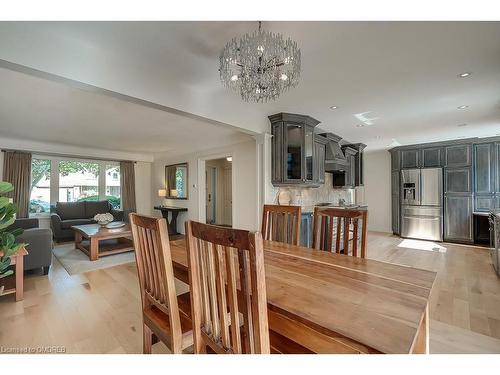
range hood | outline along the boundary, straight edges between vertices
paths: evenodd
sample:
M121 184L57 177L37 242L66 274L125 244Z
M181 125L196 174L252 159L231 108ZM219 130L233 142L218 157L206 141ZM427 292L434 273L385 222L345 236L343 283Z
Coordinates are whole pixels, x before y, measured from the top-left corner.
M332 133L321 133L320 136L327 138L329 142L326 144L325 163L325 172L344 171L348 166L348 162L341 147L340 142L342 138Z

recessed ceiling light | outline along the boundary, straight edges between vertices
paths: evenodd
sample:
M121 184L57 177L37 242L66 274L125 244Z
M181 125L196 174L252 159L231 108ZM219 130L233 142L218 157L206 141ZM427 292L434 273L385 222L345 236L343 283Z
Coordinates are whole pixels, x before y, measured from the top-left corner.
M457 127L464 127L468 125L464 123L462 124L458 124Z
M457 76L460 78L465 78L471 76L472 73L470 72L464 72L460 74Z
M232 162L232 156L227 156L226 159L228 162Z
M460 110L465 109L469 107L468 105L463 105L456 107Z
M334 110L338 109L338 106L334 106L336 105L328 107L332 110Z

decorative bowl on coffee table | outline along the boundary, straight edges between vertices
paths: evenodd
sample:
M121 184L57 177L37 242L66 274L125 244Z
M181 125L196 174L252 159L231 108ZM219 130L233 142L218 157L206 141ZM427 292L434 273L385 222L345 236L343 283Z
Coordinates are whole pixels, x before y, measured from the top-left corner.
M114 218L111 213L105 213L101 214L98 214L94 216L94 219L99 225L104 227L105 226L112 222Z

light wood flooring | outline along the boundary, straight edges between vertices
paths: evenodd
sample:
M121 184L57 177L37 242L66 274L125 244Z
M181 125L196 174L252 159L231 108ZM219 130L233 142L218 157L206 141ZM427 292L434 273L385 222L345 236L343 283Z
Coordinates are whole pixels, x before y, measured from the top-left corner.
M28 275L25 279L25 300L15 303L12 295L0 297L0 347L17 347L64 346L69 353L140 353L142 349L142 329L139 288L134 264L127 264L70 276L55 258L49 276ZM392 235L370 232L368 244L368 258L436 271L438 275L431 297L430 314L430 348L432 353L500 353L500 280L493 270L487 249L443 243L438 245L444 248L440 250L424 249L429 243L411 241L403 243L413 248L398 247L403 240ZM166 348L159 342L152 350L158 353L166 352Z

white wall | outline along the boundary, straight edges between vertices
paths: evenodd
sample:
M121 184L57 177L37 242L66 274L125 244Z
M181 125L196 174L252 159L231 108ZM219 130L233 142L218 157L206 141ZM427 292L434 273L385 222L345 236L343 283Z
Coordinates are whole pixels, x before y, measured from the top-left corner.
M232 155L233 170L232 174L233 182L233 228L257 230L259 225L258 214L259 206L257 194L258 186L257 171L256 141L250 141L216 149L182 156L171 156L166 158L156 157L152 167L152 200L155 206L163 203L169 205L188 208L188 212L180 212L178 220L178 231L184 234L184 222L189 219L200 221L205 215L205 202L199 202L199 189L205 189L205 169L199 171L199 167L202 160L214 159ZM158 190L165 187L165 165L188 162L189 166L188 176L189 180L188 200L163 199L158 196ZM156 217L161 215L159 211L153 210Z
M390 153L386 150L381 150L372 152L368 151L364 153L364 199L368 205L368 210L369 214L368 221L368 229L373 231L388 232L392 232L391 217L391 170Z

